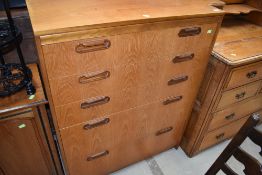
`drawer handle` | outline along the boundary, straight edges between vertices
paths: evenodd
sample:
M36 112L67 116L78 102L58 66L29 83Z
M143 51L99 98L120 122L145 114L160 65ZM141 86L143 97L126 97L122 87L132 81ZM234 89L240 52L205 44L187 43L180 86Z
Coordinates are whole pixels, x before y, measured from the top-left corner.
M103 151L99 153L95 154L91 156L89 156L87 157L87 161L91 161L101 157L105 156L109 154L109 152L110 151L107 150Z
M98 127L102 125L108 124L110 121L110 119L108 118L101 118L103 119L99 119L91 121L85 125L84 126L83 128L86 130L92 129L93 128Z
M105 39L106 40L94 41L85 43L81 43L76 46L75 49L76 52L81 54L83 53L96 51L101 50L107 49L111 46L111 42L109 40Z
M171 97L167 99L164 101L163 100L163 105L167 105L181 100L182 98L182 96L178 96L174 97Z
M185 37L197 35L201 33L201 27L192 27L190 28L185 28L180 30L178 34L179 37Z
M216 136L217 141L218 140L220 140L224 138L225 134L223 133Z
M172 59L173 63L177 63L181 62L188 61L194 58L194 53L189 53L191 54L187 54L176 56L173 60Z
M157 131L155 135L158 136L171 131L172 129L173 131L173 127L166 127L168 128L164 128L158 131Z
M92 107L98 105L100 105L108 103L110 101L110 97L106 96L101 96L103 97L98 97L90 99L82 103L81 104L81 108L84 109Z
M248 77L246 78L250 78L248 79L256 77L257 73L257 71L251 71L253 72L248 72L246 76Z
M245 97L246 92L242 92L240 93L235 95L235 98L238 100Z
M168 81L168 85L171 86L169 85L174 85L184 81L188 80L188 76L180 76L182 77L177 77L172 79Z
M234 118L235 117L235 113L232 113L232 114L225 116L226 121L227 120L230 120Z
M79 83L83 84L88 83L95 81L97 81L108 78L109 76L110 78L110 72L108 71L103 71L105 72L93 73L92 74L87 76L85 75L79 77Z

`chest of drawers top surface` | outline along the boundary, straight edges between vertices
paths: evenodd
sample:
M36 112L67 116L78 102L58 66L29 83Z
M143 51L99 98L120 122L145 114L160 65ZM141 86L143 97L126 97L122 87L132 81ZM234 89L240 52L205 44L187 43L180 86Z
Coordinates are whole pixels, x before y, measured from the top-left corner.
M230 18L225 18L223 22L220 30L213 50L213 54L222 61L227 64L235 66L240 65L247 64L251 62L262 60L262 27L246 20L241 18L235 17Z
M223 14L223 12L210 5L218 0L203 0L196 2L193 0L159 0L153 1L145 0L147 1L129 0L115 0L99 1L91 0L87 1L81 0L77 0L73 1L69 0L59 0L55 1L49 0L40 0L36 1L32 0L27 0L27 4L31 20L35 35L39 36L44 35L76 31L95 28L124 25L167 20L193 17L210 16L214 16Z

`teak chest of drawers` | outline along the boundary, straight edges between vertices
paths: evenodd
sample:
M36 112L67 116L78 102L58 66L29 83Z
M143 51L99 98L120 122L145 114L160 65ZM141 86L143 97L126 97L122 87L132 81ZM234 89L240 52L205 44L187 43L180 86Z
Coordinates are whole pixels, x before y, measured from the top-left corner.
M39 1L28 0L27 2L36 39L44 81L50 103L63 158L68 173L72 175L91 174L89 175L106 174L170 148L179 145L209 58L215 38L223 16L222 12L204 2L196 5L190 1L179 0L146 2L114 0L110 1L76 1L66 0L61 3L54 1L39 0Z
M247 11L247 15L237 16L238 15L231 16L230 14L240 12L243 10L241 4L234 4L232 5L226 5L224 8L227 14L224 19L216 41L208 67L203 81L188 125L182 141L182 147L189 156L193 156L203 150L235 135L247 119L253 113L262 113L262 34L261 20L262 13L257 9L251 12ZM258 4L262 5L260 1L249 0L246 4ZM253 9L260 6L251 7L243 4L243 8Z

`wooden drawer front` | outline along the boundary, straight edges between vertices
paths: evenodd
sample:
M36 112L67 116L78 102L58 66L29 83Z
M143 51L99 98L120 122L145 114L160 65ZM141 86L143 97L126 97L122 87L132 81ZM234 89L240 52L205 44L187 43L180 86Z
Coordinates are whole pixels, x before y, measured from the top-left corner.
M74 51L75 46L79 43L88 43L94 40L105 40L103 39L91 39L83 41L76 41L58 44L42 46L46 50L45 57L48 75L54 103L56 106L66 104L87 98L92 93L97 92L96 97L101 91L105 93L114 91L118 91L129 88L148 85L153 83L163 85L167 85L168 81L186 76L190 77L195 76L198 80L205 66L203 63L207 60L209 56L207 51L209 48L214 34L207 34L208 29L215 31L216 23L210 24L192 24L192 25L201 26L201 34L195 36L185 37L179 37L178 34L181 29L191 27L181 27L173 28L157 31L151 31L106 37L111 41L110 49L102 50L80 54ZM206 42L198 42L203 40ZM188 45L189 41L192 44Z
M209 126L209 128L208 130L210 131L228 124L234 121L246 116L259 110L262 109L262 97L257 97L257 98L246 101L241 102L231 107L226 108L220 111L213 114L213 118Z
M218 109L216 110L221 109L237 102L241 101L250 97L255 96L259 89L260 83L261 82L256 82L254 83L253 83L233 89L234 90L227 91L223 93L217 108Z
M128 142L109 148L105 143L103 147L91 148L96 150L96 152L89 153L88 151L90 147L83 145L79 145L76 139L74 140L75 142L66 143L65 153L67 158L67 163L68 169L70 174L85 175L89 174L92 175L105 175L125 167L125 166L150 157L165 150L169 149L177 145L177 142L174 135L175 130L159 137L153 135L146 138ZM92 157L99 157L92 160L91 156Z
M216 18L212 19L208 18L205 22L201 18L199 22L188 23L185 19L184 23L179 23L177 26L174 21L174 27L159 30L157 26L149 31L134 33L111 36L103 38L95 38L83 40L66 42L56 44L46 45L42 46L49 79L74 75L81 75L90 72L94 72L106 69L105 68L121 66L127 69L137 69L141 62L142 63L153 68L157 64L163 61L167 61L170 62L177 56L194 53L197 57L197 51L202 51L207 52L216 30L217 25ZM179 36L180 32L186 31L190 32L196 29L200 28L201 32L198 34L186 37ZM175 60L184 60L178 58ZM76 51L80 49L82 52ZM126 66L132 66L130 68Z
M89 121L83 124L60 130L61 136L70 174L107 174L112 171L119 169L133 162L141 160L166 149L170 148L179 144L185 123L185 119L189 116L189 111L185 112L179 103L170 104L170 106L164 106L160 103L155 103L134 109L128 111L124 111L104 118L109 118L109 122L106 122L93 128L87 123L95 123L91 121ZM104 121L104 119L100 119L100 121ZM88 129L83 129L85 127ZM99 169L97 164L99 164Z
M148 67L145 65L140 65L144 70L135 70L135 69L128 71L118 71L116 67L116 69L107 69L103 71L95 72L84 76L89 77L93 77L85 81L93 81L86 83L80 83L81 76L71 76L59 79L54 79L50 80L50 85L53 96L53 102L55 106L59 106L86 99L92 97L103 95L103 94L108 95L121 91L125 90L130 89L137 91L137 89L143 89L143 87L149 87L150 91L154 91L160 93L160 90L165 89L171 89L176 90L176 88L182 85L184 88L189 85L191 87L196 85L192 82L199 84L201 74L204 69L204 65L198 66L196 70L193 66L199 63L202 59L196 57L196 60L185 63L177 64L167 63L171 65L161 64L154 66L159 68ZM158 71L159 69L164 71Z
M182 135L181 130L185 120L183 118L181 121L181 117L186 117L185 112L181 110L182 104L173 104L169 106L164 106L160 103L154 103L145 106L125 111L108 116L93 119L81 124L60 130L61 135L64 143L70 142L76 139L78 140L78 144L85 145L92 154L98 146L102 148L106 145L110 147L113 147L122 143L126 143L152 135L163 135L169 132L175 131L177 136Z
M59 128L67 127L75 124L84 122L95 118L113 114L122 111L159 101L162 103L169 100L174 101L174 103L186 103L189 105L185 108L187 109L191 108L189 106L193 101L196 93L197 87L191 90L189 89L195 86L189 84L185 83L176 87L160 88L156 86L152 85L139 88L134 88L126 89L121 91L103 95L96 98L91 98L81 101L76 102L61 106L55 108ZM91 105L95 103L97 105Z
M220 128L208 133L204 138L200 146L199 150L202 150L218 143L226 139L230 138L235 135L248 118L249 117L244 117L246 118L243 118L234 122L233 123Z
M259 62L254 64L253 64L238 68L232 70L231 76L229 81L227 85L227 88L231 88L246 84L262 78L262 61Z

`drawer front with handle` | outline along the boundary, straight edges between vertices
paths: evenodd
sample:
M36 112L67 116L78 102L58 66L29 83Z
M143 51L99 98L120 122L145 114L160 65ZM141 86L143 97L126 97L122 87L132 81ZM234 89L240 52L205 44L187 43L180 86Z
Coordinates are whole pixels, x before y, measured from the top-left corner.
M187 84L187 85L192 84L191 82L196 80L200 77L194 76L200 74L199 70L187 71L188 66L185 64L180 66L180 68L176 69L171 68L167 71L163 66L162 68L166 75L164 76L160 73L146 68L141 72L138 70L131 71L127 71L121 70L122 73L118 73L118 68L99 71L81 75L82 76L71 76L57 79L53 79L49 81L50 83L51 91L53 95L53 102L55 106L59 106L92 97L93 96L98 96L104 94L108 94L121 91L125 89L136 88L140 88L143 86L152 86L149 90L153 88L162 88L167 89L165 88L173 89L179 86Z
M135 140L144 138L150 135L154 135L157 137L161 137L170 133L175 132L176 138L181 136L183 127L180 127L185 125L185 120L179 116L185 116L190 114L184 110L182 110L186 104L182 101L165 106L161 102L152 103L147 105L117 113L111 115L99 116L98 117L80 124L65 128L60 130L62 138L65 142L69 142L72 137L76 136L80 138L79 141L88 147L93 145L95 147L90 149L90 153L98 151L92 149L98 148L101 146L101 151L103 148L103 144L109 145L109 147L113 147L120 144L125 143L131 142Z
M97 139L96 145L91 145L87 138L82 138L78 136L68 135L69 138L64 140L63 144L67 160L67 164L69 168L69 173L72 174L84 175L87 174L93 175L100 174L109 174L126 166L132 163L149 158L150 157L165 150L178 146L179 141L176 138L176 132L174 129L169 132L157 136L154 134L150 135L147 137L135 140L130 140L124 143L119 144L113 146L107 143L100 143L99 138L95 135L92 136Z
M230 138L235 135L245 122L249 116L241 119L237 120L234 122L230 124L215 130L208 133L206 135L202 141L201 145L200 146L199 150L202 150L218 143Z
M162 84L174 85L175 86L187 81L192 77L199 81L206 65L200 63L207 61L209 57L205 52L209 48L213 38L213 34L206 34L207 30L214 30L217 24L210 24L200 24L202 31L199 35L183 37L178 36L179 31L188 28L183 26L175 28L168 29L161 31L152 31L115 36L111 36L106 39L102 38L98 39L88 39L83 41L83 43L87 42L88 47L93 42L95 46L99 40L102 44L106 40L110 41L110 47L101 50L83 53L76 53L73 47L81 41L75 41L43 46L46 48L46 54L45 56L49 81L52 93L53 101L55 105L62 105L85 99L87 92L98 92L93 96L101 95L98 91L119 91L123 89L147 85L153 82L158 86ZM155 36L155 40L148 40L151 36ZM66 54L65 51L74 50L73 52ZM137 46L138 40L140 41L139 47ZM205 42L199 42L199 40L205 40ZM63 61L58 62L61 57ZM186 44L190 41L190 45ZM139 55L134 54L139 52Z
M215 111L217 111L226 107L230 105L241 101L248 98L256 95L259 89L260 84L259 80L258 82L256 82L230 90L223 93L218 105L217 110Z
M180 24L171 28L167 28L160 30L157 27L147 31L110 36L98 38L91 38L54 44L42 45L44 57L49 79L86 73L90 71L99 71L97 69L102 70L107 67L126 66L130 63L138 65L147 62L147 66L154 67L155 63L157 64L163 61L172 61L173 58L177 58L178 62L195 59L200 51L203 52L207 52L213 39L217 25L216 17L213 19L209 18L203 24L203 19L195 20L188 23L187 20L181 21ZM206 42L200 42L204 40Z
M86 122L82 124L60 130L62 142L67 160L70 167L70 173L75 174L81 174L84 172L79 172L79 167L83 167L86 171L83 173L95 174L99 172L102 172L106 174L117 169L122 168L124 161L128 164L148 157L149 156L178 145L182 135L185 122L185 120L179 116L189 117L190 109L188 112L184 112L184 103L179 102L168 105L163 105L162 102L157 102L145 106L98 118ZM106 166L108 162L110 162L110 166ZM141 152L142 149L146 152ZM96 164L99 164L99 169Z
M262 79L262 61L258 62L257 63L245 66L244 66L240 68L233 69L231 74L230 79L226 87L227 88L232 88L243 85L247 83L249 83L255 81L259 79Z
M213 117L211 122L209 125L209 129L207 130L211 131L218 128L228 124L248 115L261 109L262 109L262 96L258 96L260 97L256 97L247 101L244 101L222 110L213 114Z
M140 87L136 88L124 89L120 91L115 91L106 93L102 93L99 89L95 89L93 92L91 91L85 93L89 96L83 100L55 107L59 128L67 127L75 124L84 122L92 119L98 116L110 115L114 113L119 112L126 110L155 102L160 101L163 106L169 106L174 104L179 103L184 100L192 104L194 95L196 93L196 89L190 90L194 82L192 81L186 81L176 85L168 86L166 82L161 88L154 84L147 86ZM93 96L97 94L103 94L101 95ZM191 91L187 93L187 91Z

